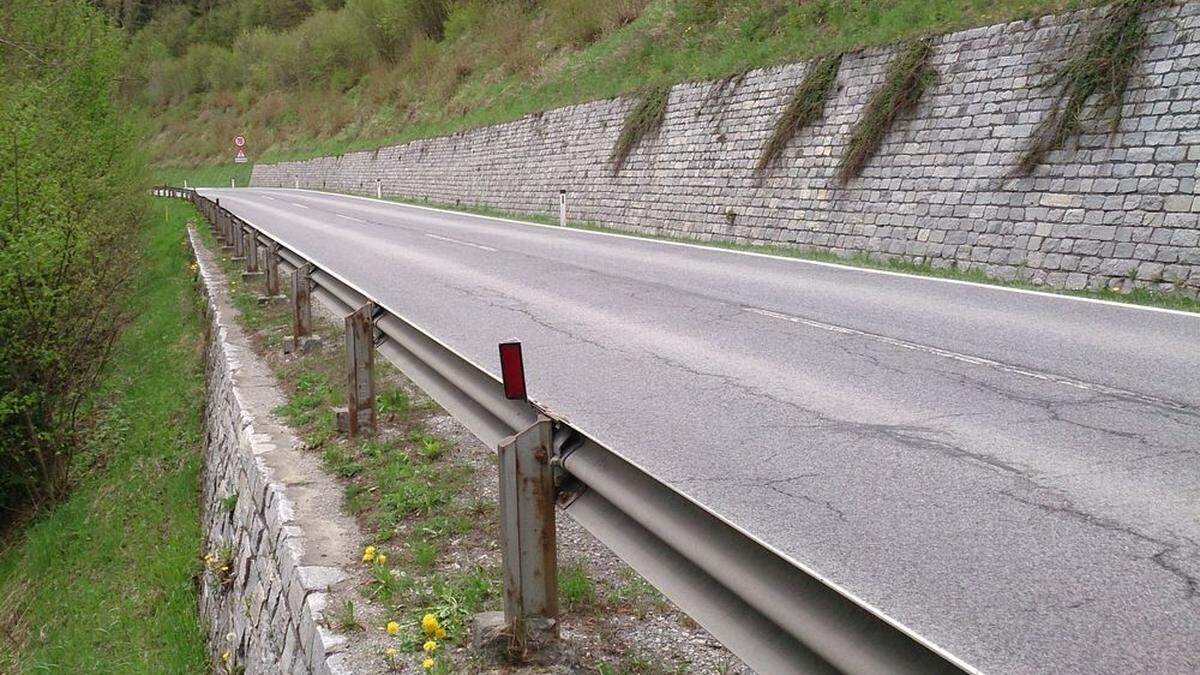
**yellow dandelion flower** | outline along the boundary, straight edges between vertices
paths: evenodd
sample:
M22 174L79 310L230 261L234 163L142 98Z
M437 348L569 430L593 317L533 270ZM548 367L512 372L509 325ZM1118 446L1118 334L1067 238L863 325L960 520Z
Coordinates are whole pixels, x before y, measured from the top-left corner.
M389 657L394 657L398 654L398 650L394 647L390 647L385 650L385 655Z
M229 661L231 658L231 653L228 649L221 654L221 657L222 661Z
M432 658L426 658L422 661L422 665L424 669L428 670L432 669L435 664L435 660Z
M423 650L427 653L433 653L437 649L438 645L436 641L432 640L427 640L423 645Z
M434 636L439 639L445 639L447 634L446 631L443 627L439 626L435 631Z
M390 635L397 635L399 632L399 624L395 621L389 621L386 626L386 632Z
M421 624L422 628L427 635L435 635L437 631L440 627L440 623L435 615L431 613L428 613L423 616Z
M369 562L375 558L376 552L376 548L373 546L367 546L364 550L362 558L362 562Z
M380 565L384 565L387 559L386 555L382 554L378 554L375 558L375 563Z

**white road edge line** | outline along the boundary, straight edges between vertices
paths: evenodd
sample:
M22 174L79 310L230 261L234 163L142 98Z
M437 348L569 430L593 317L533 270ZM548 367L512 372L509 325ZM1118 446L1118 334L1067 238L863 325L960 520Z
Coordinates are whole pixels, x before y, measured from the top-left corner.
M472 247L482 250L496 253L497 249L490 247L470 242L463 241L431 233L424 233L426 237Z
M346 219L362 223L366 222L365 220L361 219L351 216L339 213L335 213L336 216Z
M851 328L743 305L743 310L766 317L787 321L835 333L865 338L897 347L926 353L960 362L992 368L1004 372L1094 392L1189 412L1189 406L1173 401L1117 388L1027 369L985 358L952 351Z
M996 291L1037 296L1069 301L1106 305L1126 309L1171 314L1200 319L1200 314L1183 310L1135 304L1097 298L1092 298L1028 289L1009 287L966 280L927 276L911 273L862 267L839 263L725 248L694 243L656 239L631 235L567 227L566 231L592 235L620 238L650 243L693 248L707 251L773 259L871 274L909 278L932 282L970 286ZM395 207L410 208L563 231L562 226L464 212L355 195L336 193L300 188L298 191L332 197L341 197L381 203ZM297 188L273 188L273 189L297 191Z

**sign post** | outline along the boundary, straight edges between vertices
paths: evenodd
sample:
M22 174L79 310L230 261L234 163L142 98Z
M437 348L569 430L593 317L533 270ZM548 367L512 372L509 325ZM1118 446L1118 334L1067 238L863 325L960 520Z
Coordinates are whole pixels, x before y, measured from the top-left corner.
M246 143L245 137L242 135L237 135L234 139L234 144L237 148L234 163L244 163L248 161L244 148Z

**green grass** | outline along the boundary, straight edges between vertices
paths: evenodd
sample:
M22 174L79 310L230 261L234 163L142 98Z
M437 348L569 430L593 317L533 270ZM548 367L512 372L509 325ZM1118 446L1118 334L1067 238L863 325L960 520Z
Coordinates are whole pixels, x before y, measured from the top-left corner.
M596 600L596 591L595 584L590 578L586 567L578 563L569 563L560 567L558 574L558 582L560 599L565 608L573 611L593 604Z
M199 165L194 167L157 167L154 172L157 184L183 187L185 183L190 187L230 187L230 180L234 180L237 187L248 187L253 164L216 163Z
M51 509L10 542L0 557L0 627L0 672L204 672L206 668L193 581L199 558L198 474L200 465L202 378L200 352L201 332L182 226L193 210L182 202L154 203L143 233L145 255L132 302L135 319L122 338L112 368L95 400L102 433L85 454L93 461L67 501Z

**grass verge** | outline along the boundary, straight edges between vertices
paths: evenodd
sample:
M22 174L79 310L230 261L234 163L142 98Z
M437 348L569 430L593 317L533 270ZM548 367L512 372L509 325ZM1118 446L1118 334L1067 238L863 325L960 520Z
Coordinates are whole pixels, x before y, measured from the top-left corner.
M435 614L444 630L446 645L462 645L469 617L481 610L499 608L499 568L493 564L460 564L461 559L479 560L479 555L463 556L462 550L485 543L495 546L493 503L477 500L469 486L474 467L455 451L454 441L432 432L430 421L440 410L412 388L386 360L374 361L380 433L372 437L347 438L337 432L334 408L345 404L343 335L339 327L322 318L314 323L324 347L301 355L282 356L283 337L290 332L290 309L286 303L259 304L257 288L240 280L241 266L222 253L216 254L229 281L230 298L259 353L271 367L287 398L276 412L301 438L306 450L320 455L326 471L343 481L343 508L356 518L372 547L372 555L364 559L370 580L363 592L381 605L400 627L397 664L412 660L406 652L420 652L424 638L418 622L427 613ZM353 608L341 607L332 620L350 626L357 624ZM450 672L450 656L443 650L433 672ZM211 251L219 252L210 229L203 227L200 235Z
M253 164L247 163L243 164L207 164L194 167L159 167L155 169L156 182L159 184L183 187L185 183L190 187L229 187L232 179L238 187L248 187Z
M0 672L41 671L70 672L204 672L205 664L193 577L197 570L200 537L198 503L202 401L201 332L182 224L195 213L188 204L155 202L142 233L144 254L130 313L138 318L125 331L110 372L94 399L95 428L81 457L81 479L68 499L47 512L9 542L0 556Z

